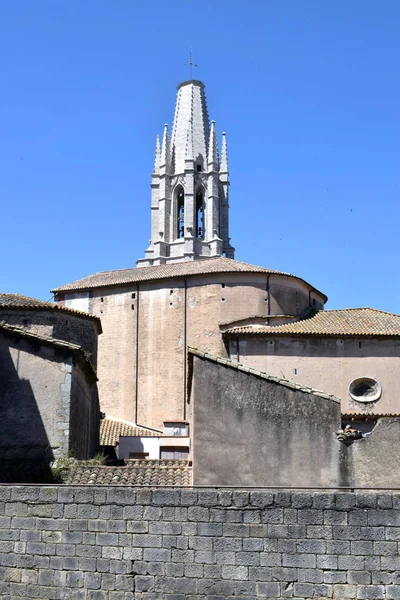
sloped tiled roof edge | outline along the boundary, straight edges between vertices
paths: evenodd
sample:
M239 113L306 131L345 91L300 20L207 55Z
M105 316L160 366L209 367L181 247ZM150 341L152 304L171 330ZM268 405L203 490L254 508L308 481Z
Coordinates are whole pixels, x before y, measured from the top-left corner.
M64 483L71 485L105 485L149 487L159 487L157 486L190 487L192 484L192 466L190 461L186 460L175 460L177 461L159 459L161 460L130 460L125 466L99 466L81 465L71 466L68 470Z
M132 423L124 420L106 416L105 418L100 421L100 445L105 446L116 446L120 436L128 436L155 437L162 436L162 430L156 430Z
M263 372L234 361L220 357L215 356L192 347L188 347L189 354L208 360L245 373L253 375L260 378L288 388L310 394L333 401L340 404L340 399L335 396L316 389L298 384L295 382L274 376L274 375Z
M224 335L237 335L298 336L353 337L357 336L372 337L376 336L385 337L395 337L400 336L400 315L379 310L368 307L362 308L338 309L316 311L302 319L279 325L250 325L233 327L224 331Z
M17 326L11 325L4 321L0 321L0 331L18 338L28 340L26 341L38 342L64 351L68 351L76 356L81 363L85 366L92 381L98 381L97 375L93 365L87 357L83 349L78 345L66 341L53 338L48 338L26 330Z
M25 310L48 310L65 313L68 313L74 316L90 319L96 322L100 333L102 332L100 318L85 312L59 305L14 293L0 293L0 310L6 309L16 310L14 309Z
M130 284L185 277L216 274L243 273L257 273L283 276L296 279L303 282L306 286L320 294L327 300L327 296L303 279L289 273L258 266L224 257L213 257L215 258L193 260L154 266L136 267L125 269L100 272L50 290L54 293L60 293L70 291L87 291L95 289Z

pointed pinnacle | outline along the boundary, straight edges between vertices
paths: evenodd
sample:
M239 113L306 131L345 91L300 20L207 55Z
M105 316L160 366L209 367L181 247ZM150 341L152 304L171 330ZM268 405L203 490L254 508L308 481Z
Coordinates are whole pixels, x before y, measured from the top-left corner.
M160 161L160 165L169 165L170 158L169 141L168 128L168 124L164 124L164 129L162 143Z
M217 139L216 132L215 123L214 119L211 123L211 127L209 140L208 153L208 166L212 166L213 170L217 170L218 166L218 154Z
M220 172L228 173L228 160L227 151L226 134L224 131L222 134L221 159L220 164Z
M156 142L155 156L154 163L154 168L153 172L158 174L160 164L161 154L160 137L161 136L157 135Z

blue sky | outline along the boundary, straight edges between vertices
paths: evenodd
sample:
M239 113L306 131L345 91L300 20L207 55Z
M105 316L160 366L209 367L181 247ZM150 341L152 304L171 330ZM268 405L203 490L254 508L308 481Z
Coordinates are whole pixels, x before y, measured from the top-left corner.
M144 3L133 0L14 0L0 5L0 106L1 290L50 299L49 289L95 272L133 266L148 244L150 229L150 182L156 133L161 133L164 122L172 122L177 83L188 78L188 47L193 46L195 77L205 82L210 117L216 120L218 132L227 131L231 178L231 236L237 259L289 272L304 278L329 296L328 308L369 306L400 313L399 238L400 81L397 73L400 60L400 3L396 0L338 0L329 3L318 0L202 0L154 0Z

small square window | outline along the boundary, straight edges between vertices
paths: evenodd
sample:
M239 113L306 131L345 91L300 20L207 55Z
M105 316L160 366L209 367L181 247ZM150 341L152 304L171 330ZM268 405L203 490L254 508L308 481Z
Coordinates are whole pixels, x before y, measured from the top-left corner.
M132 299L135 299L136 297L136 293L132 293L131 296Z
M197 164L197 172L201 172L202 170L202 168L200 164Z

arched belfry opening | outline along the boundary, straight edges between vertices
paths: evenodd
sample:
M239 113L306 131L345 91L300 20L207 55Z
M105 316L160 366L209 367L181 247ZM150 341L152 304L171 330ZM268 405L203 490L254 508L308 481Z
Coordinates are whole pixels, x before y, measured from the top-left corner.
M176 227L176 239L183 238L184 236L184 213L185 209L184 202L184 190L180 185L175 192L176 200L176 214L177 218Z
M196 220L196 237L202 239L204 238L204 194L202 188L199 188L196 193L196 204L195 208Z

